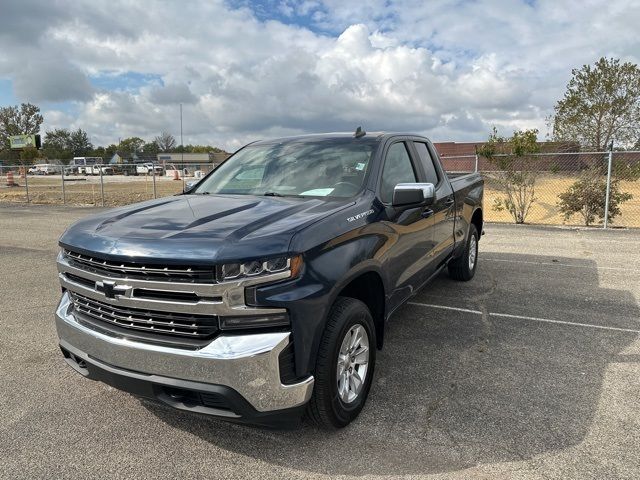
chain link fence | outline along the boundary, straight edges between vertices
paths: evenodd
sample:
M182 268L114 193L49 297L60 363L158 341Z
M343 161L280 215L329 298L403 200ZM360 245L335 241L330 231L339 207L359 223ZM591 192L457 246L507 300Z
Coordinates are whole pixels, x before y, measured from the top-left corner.
M211 164L207 165L178 164L165 165L153 162L142 164L123 163L117 164L71 165L52 164L29 166L13 165L0 167L0 202L9 202L87 206L118 206L181 193L188 183L203 177L215 167Z
M485 180L485 219L490 222L499 222L559 225L588 225L640 227L640 151L612 152L544 153L513 159L508 169L498 169L497 164L505 164L474 155L441 157L445 168L449 172L481 172ZM49 165L44 171L34 167L14 166L0 166L0 202L21 202L91 206L117 206L180 193L188 182L199 179L213 169L215 165L161 164L152 162L143 164L109 164L86 166Z
M491 160L477 155L457 156L444 156L440 159L448 172L480 172L485 180L485 219L490 222L501 222L558 225L574 225L640 227L640 152L636 151L608 152L577 152L543 153L520 157L511 157L510 162L498 161L502 154Z

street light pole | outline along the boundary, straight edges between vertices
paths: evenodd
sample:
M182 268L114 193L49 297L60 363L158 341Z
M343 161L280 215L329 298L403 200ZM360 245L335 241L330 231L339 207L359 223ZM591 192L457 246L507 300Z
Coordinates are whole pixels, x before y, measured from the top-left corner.
M181 175L183 182L183 193L185 189L184 168L184 153L183 132L183 128L182 107L182 103L180 103L180 126L181 150L181 171L182 169Z

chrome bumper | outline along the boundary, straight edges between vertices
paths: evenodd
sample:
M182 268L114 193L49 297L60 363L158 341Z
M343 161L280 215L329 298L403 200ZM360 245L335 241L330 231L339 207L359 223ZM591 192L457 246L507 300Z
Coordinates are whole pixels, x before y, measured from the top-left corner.
M141 374L162 376L189 381L229 387L239 392L259 413L292 408L305 404L311 397L314 381L312 375L297 384L283 385L280 379L278 355L289 343L290 334L286 332L227 336L220 336L200 350L189 350L145 344L103 334L86 327L77 322L70 311L72 306L68 294L64 293L56 312L56 326L61 346L75 354L88 360L92 359L119 369L131 371L132 375Z

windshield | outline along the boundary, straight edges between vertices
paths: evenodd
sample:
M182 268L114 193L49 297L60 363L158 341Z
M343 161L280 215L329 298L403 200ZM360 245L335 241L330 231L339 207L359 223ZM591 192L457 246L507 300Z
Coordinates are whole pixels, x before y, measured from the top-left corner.
M219 167L191 193L198 194L241 194L252 195L350 197L359 192L363 187L365 177L376 142L368 139L340 138L331 139L250 145L239 151Z

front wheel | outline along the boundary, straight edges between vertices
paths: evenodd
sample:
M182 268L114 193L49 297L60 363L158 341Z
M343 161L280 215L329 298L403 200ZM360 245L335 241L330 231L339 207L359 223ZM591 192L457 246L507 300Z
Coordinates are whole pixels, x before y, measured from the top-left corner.
M370 311L364 303L356 299L344 297L339 297L333 306L320 345L316 365L314 392L308 408L308 414L311 420L323 428L334 429L346 426L357 417L364 405L370 389L375 363L376 344L374 323Z
M479 235L475 225L471 224L469 228L469 232L465 249L460 257L450 262L448 266L449 275L455 280L466 281L471 280L475 274L478 258L478 243Z

